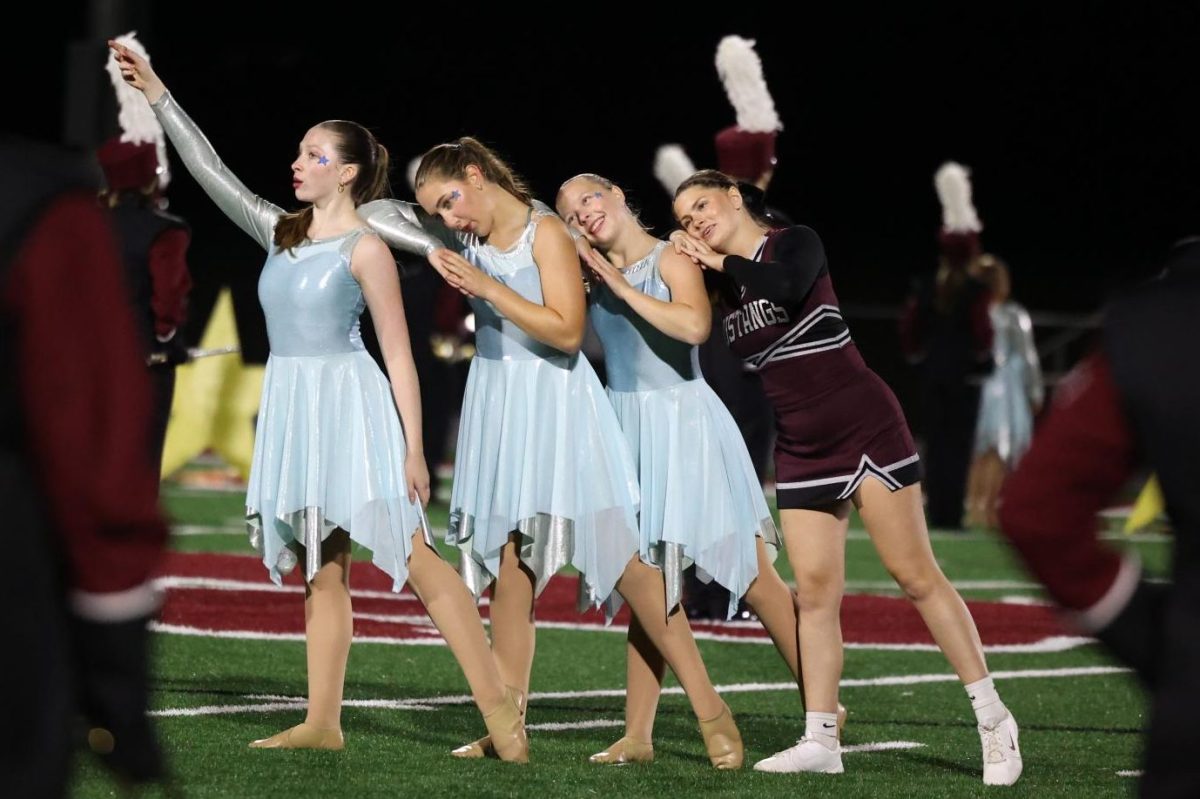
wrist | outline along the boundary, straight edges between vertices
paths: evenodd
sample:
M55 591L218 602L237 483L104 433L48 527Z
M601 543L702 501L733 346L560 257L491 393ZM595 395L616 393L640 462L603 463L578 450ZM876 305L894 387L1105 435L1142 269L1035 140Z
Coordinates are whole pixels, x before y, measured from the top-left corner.
M155 81L148 83L144 91L146 98L151 105L157 105L162 98L166 95L167 91L165 86L160 79Z

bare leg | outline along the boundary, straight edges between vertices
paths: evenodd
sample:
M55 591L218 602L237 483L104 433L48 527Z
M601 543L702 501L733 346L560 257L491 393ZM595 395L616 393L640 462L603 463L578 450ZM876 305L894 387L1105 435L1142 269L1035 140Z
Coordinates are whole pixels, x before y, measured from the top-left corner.
M322 548L322 567L306 586L305 610L307 671L309 702L305 724L321 729L340 729L340 717L346 669L353 631L351 599L349 591L350 557L350 539L345 531L337 529L324 541Z
M799 685L801 669L798 630L798 613L795 595L779 575L770 559L763 539L759 536L756 541L758 556L758 576L750 585L745 598L760 620Z
M920 485L909 486L893 493L876 479L866 479L854 496L855 503L884 565L920 613L933 637L964 684L974 682L988 675L978 631L966 605L939 567L932 551L921 505Z
M728 708L712 686L686 617L678 607L666 614L664 581L661 571L645 564L635 554L617 583L617 589L627 602L646 636L671 668L687 694L700 724L710 762L718 769L736 769L742 766L744 750L739 731Z
M986 454L973 456L968 474L965 505L966 509L965 525L970 528L983 527L986 523Z
M474 598L452 567L427 545L419 531L413 536L410 562L409 585L418 596L455 657L466 678L476 704L482 713L489 713L505 700L505 688L484 630Z
M490 613L492 636L492 648L501 678L505 684L518 690L524 695L528 694L535 647L534 604L535 576L521 563L515 539L506 544L502 552L500 571L493 587Z
M350 538L344 530L337 529L323 542L321 556L322 566L306 587L305 607L308 710L304 723L250 744L253 748L282 749L343 749L344 743L340 725L340 717L346 669L353 628L351 601L348 586L350 566Z
M634 616L631 620L627 640L627 679L625 713L625 726L626 736L642 742L652 743L654 722L659 701L666 663L662 655L654 645L638 618Z
M998 502L1000 493L1008 474L1008 467L998 453L994 452L987 453L986 470L983 481L982 508L984 524L990 529L997 529L999 525L998 520Z
M724 705L710 681L685 615L676 607L668 618L665 606L665 590L661 571L644 563L636 556L629 563L617 584L617 590L630 606L644 634L670 667L686 692L698 718L707 719L720 714Z
M790 562L796 577L799 627L798 640L803 663L802 679L806 710L810 713L838 713L838 688L843 666L843 644L840 623L840 606L845 584L844 572L845 539L849 517L849 502L842 502L822 510L785 509L781 511L783 533Z

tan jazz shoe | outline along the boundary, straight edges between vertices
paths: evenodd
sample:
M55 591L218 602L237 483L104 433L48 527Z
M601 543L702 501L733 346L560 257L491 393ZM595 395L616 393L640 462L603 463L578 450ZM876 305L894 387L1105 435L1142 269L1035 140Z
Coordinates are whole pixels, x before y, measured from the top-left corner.
M452 756L465 759L478 759L488 757L497 758L498 754L492 744L490 736L486 736L452 750ZM527 704L527 697L519 689L508 687L508 691L512 692L516 697L523 722Z
M722 712L712 719L699 721L699 725L710 761L715 768L722 770L735 770L742 767L744 756L744 749L741 737L730 710L725 704Z
M635 763L651 763L655 757L652 743L641 741L627 736L620 739L606 749L589 757L589 762L594 764L609 765L623 765Z
M529 746L524 724L524 714L518 691L508 687L504 700L499 707L484 715L491 747L497 757L506 762L529 763Z
M291 728L264 739L255 740L249 744L249 748L276 749L306 749L340 751L345 748L344 738L341 730L336 728L330 729L317 728L306 723L302 723Z

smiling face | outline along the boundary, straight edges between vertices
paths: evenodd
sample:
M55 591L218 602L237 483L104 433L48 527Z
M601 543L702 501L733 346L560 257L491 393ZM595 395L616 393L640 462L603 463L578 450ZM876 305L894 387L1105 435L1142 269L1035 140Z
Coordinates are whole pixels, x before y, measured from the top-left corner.
M589 243L601 249L606 249L619 235L629 215L620 189L605 185L588 177L579 177L570 180L562 186L557 196L556 210L569 227L581 233Z
M304 202L313 203L338 192L338 185L347 185L357 172L356 166L344 164L339 153L341 141L333 131L318 125L308 131L299 146L297 158L292 162L293 186L296 198Z
M745 212L740 194L736 188L725 189L699 185L687 188L678 195L673 204L674 213L684 231L706 243L716 251L723 252L736 232Z
M439 216L447 227L485 237L490 233L493 221L481 189L483 179L479 169L469 166L463 178L450 178L439 175L430 175L416 188L416 199L428 214Z

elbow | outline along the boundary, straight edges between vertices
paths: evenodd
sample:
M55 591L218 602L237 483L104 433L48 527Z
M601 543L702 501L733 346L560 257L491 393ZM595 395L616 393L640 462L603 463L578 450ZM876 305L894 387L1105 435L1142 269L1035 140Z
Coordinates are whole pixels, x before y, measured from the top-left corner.
M703 345L711 335L711 318L706 315L703 319L696 319L684 332L683 341L688 344L695 346Z
M564 334L552 345L557 349L569 356L573 356L579 353L582 346L584 335L582 329L581 331Z

